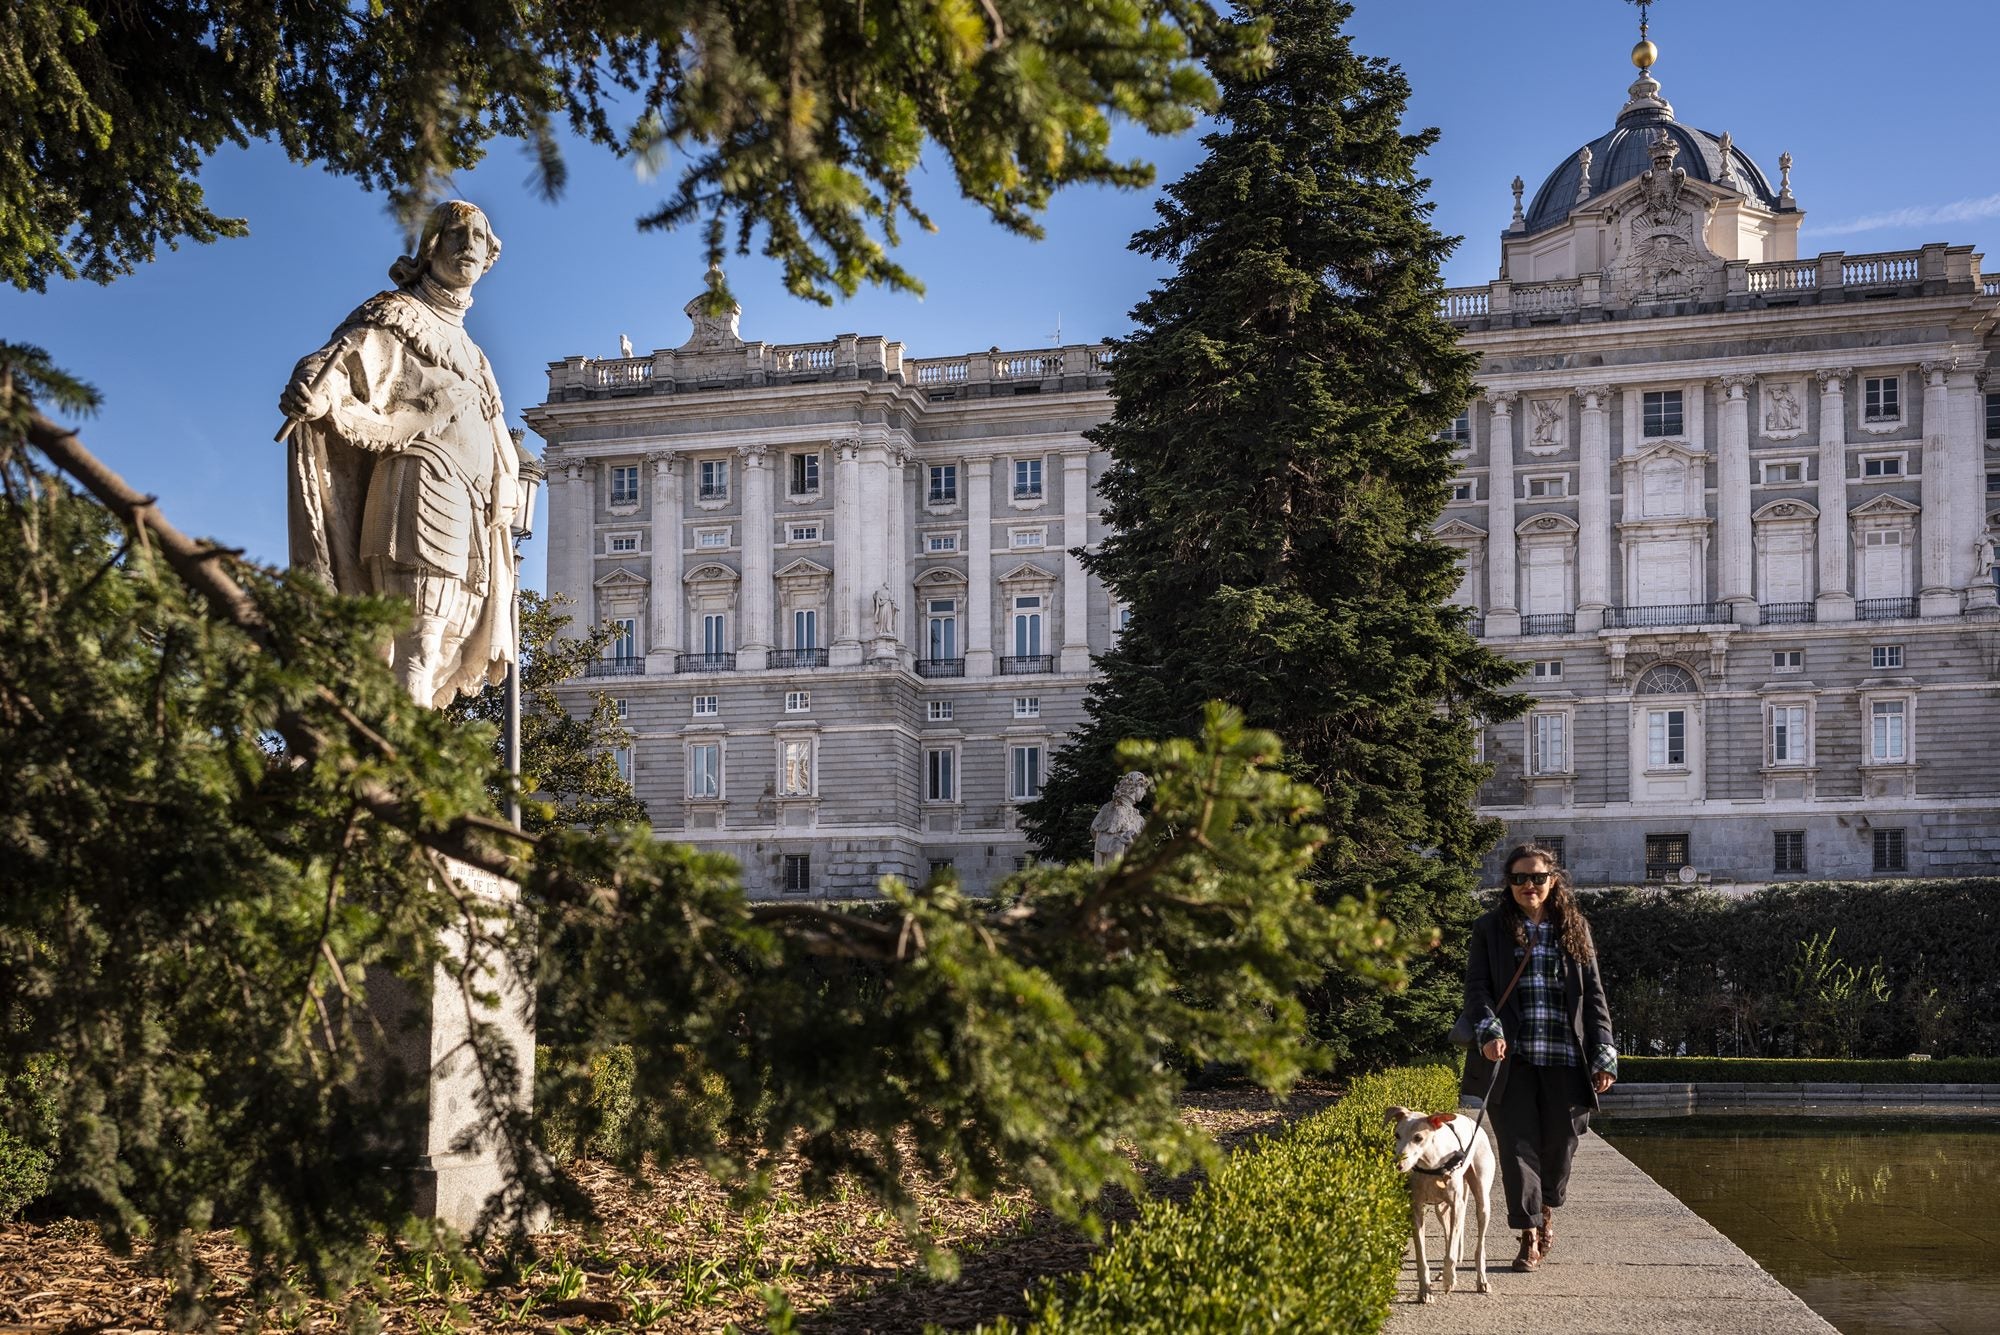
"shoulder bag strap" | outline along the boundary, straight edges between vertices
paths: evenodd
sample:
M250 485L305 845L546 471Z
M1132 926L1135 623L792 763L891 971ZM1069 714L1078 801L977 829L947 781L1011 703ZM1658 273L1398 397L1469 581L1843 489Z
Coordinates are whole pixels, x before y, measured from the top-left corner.
M1523 952L1521 960L1508 984L1498 1000L1494 1004L1493 1009L1495 1016L1511 996L1524 972L1527 964L1532 955L1532 946L1522 945Z

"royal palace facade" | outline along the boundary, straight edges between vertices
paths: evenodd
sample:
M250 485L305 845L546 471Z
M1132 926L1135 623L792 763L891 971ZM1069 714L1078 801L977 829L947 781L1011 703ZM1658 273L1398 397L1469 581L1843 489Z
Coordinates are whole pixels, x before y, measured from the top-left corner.
M1483 360L1480 396L1451 430L1461 469L1437 534L1462 554L1461 600L1490 647L1523 663L1527 716L1486 729L1483 807L1517 838L1551 840L1583 883L1991 874L2000 863L2000 626L1994 551L2000 532L2000 376L1987 383L2000 291L1970 246L1801 258L1787 156L1777 185L1731 140L1685 126L1643 69L1613 127L1558 165L1531 199L1518 179L1497 281L1444 293L1444 313ZM1107 415L1108 351L1099 345L916 360L878 336L807 345L761 344L691 304L688 342L647 356L552 363L548 399L526 415L548 446L551 589L619 631L612 654L571 689L617 697L635 738L625 763L660 832L738 857L753 893L849 896L949 865L970 889L986 890L1030 855L1017 818L1080 713L1093 657L1116 636L1121 610L1071 553L1103 537L1094 487L1106 461L1082 436Z

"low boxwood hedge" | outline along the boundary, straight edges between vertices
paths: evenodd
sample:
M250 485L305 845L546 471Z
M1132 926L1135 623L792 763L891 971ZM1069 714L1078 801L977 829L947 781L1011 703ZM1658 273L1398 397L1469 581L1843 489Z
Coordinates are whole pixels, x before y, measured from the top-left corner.
M1620 1056L1620 1082L1700 1083L1705 1082L1795 1083L2000 1083L2000 1058L1944 1058L1925 1061L1848 1059L1811 1059Z
M1397 1069L1356 1080L1340 1103L1236 1154L1184 1205L1156 1199L1145 1204L1136 1223L1119 1232L1067 1291L1044 1296L1026 1329L1029 1335L1104 1335L1154 1332L1193 1335L1323 1332L1332 1335L1379 1331L1389 1312L1409 1232L1408 1193L1391 1160L1391 1135L1381 1110L1395 1104L1428 1110L1451 1110L1457 1103L1456 1072L1439 1066Z

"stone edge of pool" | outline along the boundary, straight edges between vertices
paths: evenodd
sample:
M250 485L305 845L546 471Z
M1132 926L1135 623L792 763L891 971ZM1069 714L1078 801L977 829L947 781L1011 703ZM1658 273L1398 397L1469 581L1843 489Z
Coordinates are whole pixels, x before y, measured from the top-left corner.
M1797 1106L1858 1105L1892 1108L2000 1108L2000 1083L1698 1082L1619 1083L1600 1097L1605 1114L1691 1114L1703 1111Z

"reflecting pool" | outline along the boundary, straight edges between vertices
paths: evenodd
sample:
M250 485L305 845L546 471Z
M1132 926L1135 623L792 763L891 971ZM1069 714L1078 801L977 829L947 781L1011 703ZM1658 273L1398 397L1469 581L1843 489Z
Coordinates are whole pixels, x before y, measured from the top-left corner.
M1739 1246L1846 1335L1993 1335L2000 1330L2000 1120L1723 1116L1647 1120L1606 1118L1598 1128L1617 1149Z

